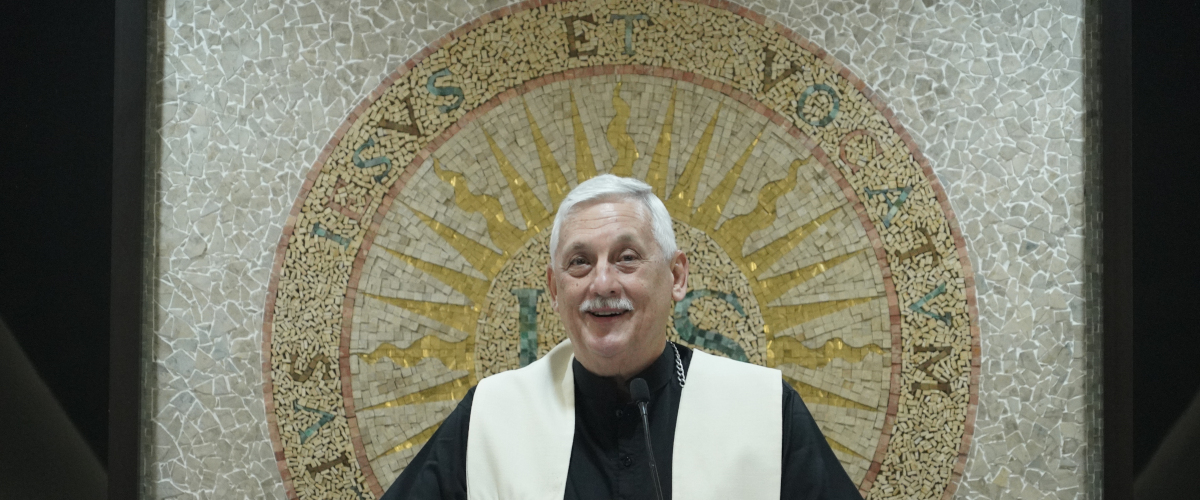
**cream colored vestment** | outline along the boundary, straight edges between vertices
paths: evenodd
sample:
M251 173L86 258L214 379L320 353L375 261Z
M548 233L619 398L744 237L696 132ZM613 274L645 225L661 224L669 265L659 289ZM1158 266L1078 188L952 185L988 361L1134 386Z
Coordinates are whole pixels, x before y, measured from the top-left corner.
M718 357L694 349L678 411L672 460L671 491L675 500L731 499L748 500L775 500L780 498L782 442L782 385L779 371ZM531 365L485 378L476 388L470 418L466 467L468 498L472 500L561 500L564 496L574 434L575 418L572 344L567 339Z

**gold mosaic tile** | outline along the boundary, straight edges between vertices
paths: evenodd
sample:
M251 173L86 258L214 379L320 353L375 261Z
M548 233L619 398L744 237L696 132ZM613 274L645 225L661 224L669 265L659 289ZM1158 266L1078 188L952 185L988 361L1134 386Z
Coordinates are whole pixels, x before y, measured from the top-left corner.
M688 296L675 310L668 337L719 355L775 367L802 396L852 479L872 498L931 496L950 488L969 432L973 373L978 361L976 322L967 301L973 287L960 238L910 139L857 82L815 47L724 8L689 2L580 1L528 6L460 30L395 75L356 111L321 158L289 226L270 303L267 376L281 470L296 496L319 498L383 493L470 387L483 377L529 363L565 337L543 291L549 227L559 199L581 180L608 171L645 179L664 197L693 268ZM610 19L612 15L646 14L632 24L572 21L588 40L566 33L567 19ZM294 376L320 358L323 376Z

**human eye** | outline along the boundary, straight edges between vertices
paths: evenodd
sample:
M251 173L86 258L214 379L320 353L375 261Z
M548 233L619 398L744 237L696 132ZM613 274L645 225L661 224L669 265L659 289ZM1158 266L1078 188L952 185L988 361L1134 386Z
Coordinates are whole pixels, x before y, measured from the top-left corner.
M565 271L568 274L577 278L581 278L589 273L591 268L591 263L585 256L575 256L568 259L566 264Z
M620 264L634 264L640 261L641 259L640 255L636 251L630 250L626 250L618 255L617 262Z

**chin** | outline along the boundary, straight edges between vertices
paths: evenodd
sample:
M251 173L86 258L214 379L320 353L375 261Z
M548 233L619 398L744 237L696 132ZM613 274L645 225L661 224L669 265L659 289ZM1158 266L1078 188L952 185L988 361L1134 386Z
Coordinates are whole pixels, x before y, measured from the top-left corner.
M631 342L629 338L617 333L610 333L603 336L584 336L585 342L585 347L593 354L601 358L608 359L616 358L628 350Z
M606 375L599 372L607 369L616 370L631 347L632 339L627 335L617 332L610 332L603 335L594 335L584 334L572 340L576 345L576 357L579 357L580 351L585 351L584 355L591 364L601 365L594 367L590 366L586 367L598 375Z

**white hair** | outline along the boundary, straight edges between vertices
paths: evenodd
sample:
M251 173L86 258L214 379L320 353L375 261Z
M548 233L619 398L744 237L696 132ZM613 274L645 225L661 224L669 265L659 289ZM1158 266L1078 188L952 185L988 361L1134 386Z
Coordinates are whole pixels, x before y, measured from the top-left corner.
M639 201L644 209L644 214L648 216L652 234L664 256L664 260L670 261L675 255L677 248L671 217L663 202L655 195L649 185L637 179L621 177L609 174L604 174L582 182L569 192L560 205L553 223L550 239L551 266L555 261L563 221L570 216L578 204L601 200L618 200L627 199Z

